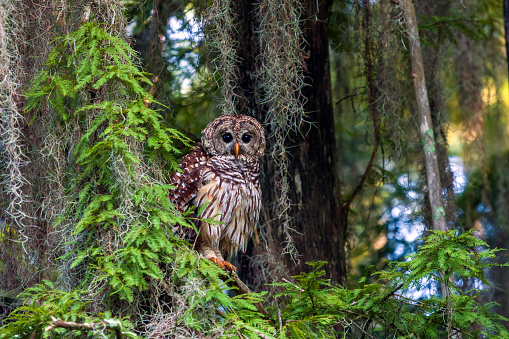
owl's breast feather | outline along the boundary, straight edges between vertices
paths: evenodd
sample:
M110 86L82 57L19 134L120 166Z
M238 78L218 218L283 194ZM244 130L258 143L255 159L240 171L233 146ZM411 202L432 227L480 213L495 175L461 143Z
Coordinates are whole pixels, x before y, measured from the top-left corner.
M213 225L203 224L200 231L209 240L212 245L227 243L234 248L239 248L244 251L247 244L247 239L252 232L258 219L260 204L260 198L259 185L257 180L249 180L241 170L232 170L226 175L221 171L217 171L217 165L213 168L207 168L202 174L202 185L199 189L195 201L195 205L199 208L206 204L206 206L200 216L203 219L214 219L221 223L218 225Z

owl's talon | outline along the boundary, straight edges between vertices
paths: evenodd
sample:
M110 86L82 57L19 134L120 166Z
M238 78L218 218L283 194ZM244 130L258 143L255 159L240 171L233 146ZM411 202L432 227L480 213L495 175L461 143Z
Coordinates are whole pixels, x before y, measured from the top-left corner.
M220 260L219 259L215 257L210 257L212 258L206 258L217 265L221 268L223 268L223 267Z
M235 266L230 263L226 261L223 261L224 269L231 273L236 273L237 269Z
M224 260L221 260L215 257L211 257L213 258L206 258L209 260L219 266L220 268L225 270L230 273L236 273L237 269L235 266L228 262Z

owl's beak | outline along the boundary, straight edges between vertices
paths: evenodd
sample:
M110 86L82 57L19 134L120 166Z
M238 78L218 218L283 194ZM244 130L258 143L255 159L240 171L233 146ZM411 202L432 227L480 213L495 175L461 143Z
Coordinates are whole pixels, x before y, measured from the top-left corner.
M237 143L234 144L235 150L235 157L238 158L239 150L240 145Z

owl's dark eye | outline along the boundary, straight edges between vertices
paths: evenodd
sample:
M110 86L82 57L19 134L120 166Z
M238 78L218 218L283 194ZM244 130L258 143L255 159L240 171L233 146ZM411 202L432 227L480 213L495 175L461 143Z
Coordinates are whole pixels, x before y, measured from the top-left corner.
M247 143L246 144L250 142L252 138L250 135L246 134L244 134L241 139L242 139L243 143Z
M222 136L222 140L226 143L230 143L233 139L232 135L229 133L227 133Z

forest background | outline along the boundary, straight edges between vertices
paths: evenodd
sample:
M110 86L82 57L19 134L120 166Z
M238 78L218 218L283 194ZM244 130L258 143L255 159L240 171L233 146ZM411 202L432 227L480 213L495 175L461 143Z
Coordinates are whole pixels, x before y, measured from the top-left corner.
M509 25L508 1L293 1L289 0L231 1L51 1L5 0L0 5L1 146L0 293L0 338L27 337L146 337L151 338L270 337L506 337L509 312L509 277L506 252L491 250L509 245L509 226L505 211L509 208L508 105L508 65L504 24ZM263 212L247 252L237 257L238 277L230 276L196 256L189 245L178 237L179 225L192 227L189 215L179 215L167 200L168 179L182 157L199 139L201 130L220 113L254 115L266 128L269 149L262 161Z

